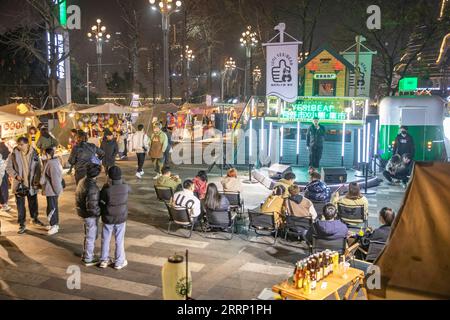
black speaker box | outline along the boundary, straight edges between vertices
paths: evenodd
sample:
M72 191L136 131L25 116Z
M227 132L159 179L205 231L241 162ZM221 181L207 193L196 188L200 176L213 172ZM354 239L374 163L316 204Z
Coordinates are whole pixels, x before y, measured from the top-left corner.
M330 184L337 184L346 183L347 181L347 173L345 168L341 167L338 167L334 168L322 168L321 173L322 179L325 183Z
M282 179L285 173L290 172L292 172L292 167L288 165L278 164L273 164L269 169L269 177L273 179Z

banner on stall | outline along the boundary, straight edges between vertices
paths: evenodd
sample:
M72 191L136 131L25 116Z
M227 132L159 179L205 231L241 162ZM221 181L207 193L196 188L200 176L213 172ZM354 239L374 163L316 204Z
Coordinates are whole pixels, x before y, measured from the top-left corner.
M276 44L267 45L266 88L267 96L275 96L287 102L293 103L297 100L298 92L298 43L292 43L287 42L274 45Z
M372 59L374 53L370 52L360 52L359 57L359 77L357 85L357 96L364 97L369 97L370 95L371 78L372 68ZM349 78L349 94L354 96L355 88L355 71L351 70ZM356 52L345 52L341 55L354 66L356 67Z
M13 138L19 135L26 134L27 132L26 128L23 122L21 121L10 121L2 123L1 124L1 138Z

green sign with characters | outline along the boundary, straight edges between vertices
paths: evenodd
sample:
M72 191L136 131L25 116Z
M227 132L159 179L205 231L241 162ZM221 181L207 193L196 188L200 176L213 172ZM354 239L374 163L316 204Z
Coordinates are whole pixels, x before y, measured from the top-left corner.
M405 77L399 81L399 92L411 92L417 90L418 84L418 78L416 77Z
M317 117L321 120L329 120L344 121L347 119L347 115L338 101L324 101L304 100L300 100L295 103L287 106L281 114L281 118L293 120L310 120Z

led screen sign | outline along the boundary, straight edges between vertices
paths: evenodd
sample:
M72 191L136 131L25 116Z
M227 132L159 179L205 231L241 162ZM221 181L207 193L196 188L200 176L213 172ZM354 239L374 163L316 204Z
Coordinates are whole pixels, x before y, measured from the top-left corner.
M303 100L300 100L295 103L288 105L283 111L280 116L284 119L294 120L299 121L305 120L309 121L317 116L321 120L329 120L346 121L347 115L342 104L338 101Z

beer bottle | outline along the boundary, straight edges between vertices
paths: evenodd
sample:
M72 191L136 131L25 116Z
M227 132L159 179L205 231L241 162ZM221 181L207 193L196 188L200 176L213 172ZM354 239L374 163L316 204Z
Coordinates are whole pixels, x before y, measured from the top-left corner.
M293 284L294 288L297 288L298 282L298 266L296 263L293 276Z
M303 272L303 266L304 265L300 264L297 269L297 274L298 272L297 279L297 284L296 288L299 289L303 288L304 275Z
M305 279L303 285L304 293L307 294L311 294L311 282L310 275L309 271L306 271Z
M319 257L317 269L318 271L317 281L318 281L322 280L323 276L323 260L321 254Z
M310 286L312 291L316 289L317 281L316 272L315 270L311 270L311 282Z

